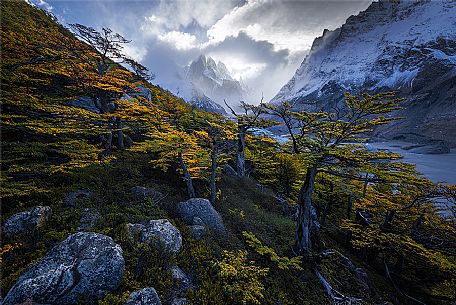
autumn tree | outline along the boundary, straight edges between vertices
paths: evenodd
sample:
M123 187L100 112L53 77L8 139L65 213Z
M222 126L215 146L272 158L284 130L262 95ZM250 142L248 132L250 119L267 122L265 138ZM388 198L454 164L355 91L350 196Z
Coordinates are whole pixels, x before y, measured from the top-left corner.
M447 187L436 185L424 178L418 177L412 166L394 162L395 170L382 177L382 181L371 185L364 196L355 202L355 207L358 212L354 219L343 219L340 224L341 229L346 232L351 247L364 257L371 257L370 263L374 264L383 269L386 276L401 298L403 302L428 303L416 293L423 288L410 283L406 286L400 285L412 276L417 281L421 282L432 295L438 295L448 300L456 297L453 290L447 288L455 284L456 266L452 258L456 252L456 239L455 219L450 210L438 205L438 202L451 202L451 194L446 192Z
M75 23L70 25L70 27L77 37L97 52L91 56L87 56L87 49L83 54L74 48L71 49L76 56L80 56L81 61L84 66L83 72L86 73L92 72L94 78L91 83L94 88L97 89L97 97L100 110L105 113L110 111L109 102L109 93L113 93L121 91L125 85L120 77L123 72L119 65L123 63L130 65L136 74L141 77L150 78L151 76L148 72L147 68L127 56L123 51L124 45L131 42L118 33L114 33L111 29L103 27L100 32L90 27ZM110 77L117 76L121 81L117 84L120 86L115 86L115 83L110 82L110 87L103 80L109 80Z
M229 108L231 113L236 120L237 128L237 141L236 164L237 172L240 177L244 177L247 176L247 172L245 162L246 134L253 128L260 128L269 127L275 123L260 116L265 113L264 107L262 107L263 102L263 98L262 98L259 106L248 104L242 101L240 103L241 113L236 113L232 107L228 105L225 100L225 105Z
M220 159L222 156L227 157L227 153L233 148L233 141L235 138L234 132L232 131L230 122L223 118L218 116L216 116L213 121L207 119L204 129L206 133L205 141L210 150L210 175L209 179L210 197L211 204L215 203L217 195L217 186L216 188L217 172L218 166L221 160Z
M299 154L299 149L298 142L305 134L298 134L295 132L298 127L299 121L294 119L293 112L294 112L293 107L290 103L284 102L277 105L273 104L264 104L260 105L265 109L265 112L277 118L285 126L292 143L292 148L294 153Z
M298 216L296 234L296 246L299 253L310 254L312 248L311 235L314 227L311 220L312 208L312 196L314 191L316 175L320 172L325 172L332 175L360 179L359 173L350 172L349 169L356 168L366 171L372 166L372 160L390 158L389 154L378 152L368 152L363 145L355 144L366 140L366 134L377 126L386 124L394 119L383 116L399 107L396 102L400 101L391 93L383 93L372 96L368 94L357 96L346 94L344 107L334 112L321 112L315 113L304 111L292 113L292 119L297 121L297 130L290 131L295 139L293 151L303 157L307 165L305 178L300 190L298 205ZM283 109L289 109L285 105Z

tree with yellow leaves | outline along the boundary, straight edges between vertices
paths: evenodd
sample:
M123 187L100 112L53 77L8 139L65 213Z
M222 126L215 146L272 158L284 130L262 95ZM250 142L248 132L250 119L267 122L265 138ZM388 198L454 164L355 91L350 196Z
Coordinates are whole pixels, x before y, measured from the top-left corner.
M247 172L245 162L246 134L253 128L262 128L269 127L275 123L260 116L265 113L266 113L263 106L263 98L262 98L259 106L248 104L243 101L240 102L241 113L236 113L232 107L228 105L225 100L225 104L230 110L232 115L235 117L237 125L237 145L236 162L237 172L240 177L247 176Z
M210 200L213 205L216 201L217 195L217 189L216 185L217 175L217 171L220 160L219 160L222 155L227 153L231 150L233 146L233 142L235 138L235 134L232 129L232 126L228 120L220 116L215 116L213 120L207 120L204 128L206 133L206 144L210 149L210 157L211 161L210 172L209 184L210 192Z
M298 203L298 216L296 234L296 246L298 253L309 255L312 248L311 235L315 228L311 216L313 208L312 201L316 177L319 172L325 172L332 175L354 179L362 179L359 175L360 171L369 171L373 166L372 160L387 159L395 157L389 154L380 152L369 152L363 145L355 144L366 140L366 134L376 126L386 124L394 119L382 115L398 109L397 103L400 99L394 98L393 93L383 93L372 96L366 93L361 96L345 95L345 107L334 112L320 112L316 113L304 111L298 112L292 112L292 120L297 121L298 131L290 129L295 141L293 151L301 156L307 165L307 169L304 181L301 187ZM349 171L354 168L358 168L358 172Z

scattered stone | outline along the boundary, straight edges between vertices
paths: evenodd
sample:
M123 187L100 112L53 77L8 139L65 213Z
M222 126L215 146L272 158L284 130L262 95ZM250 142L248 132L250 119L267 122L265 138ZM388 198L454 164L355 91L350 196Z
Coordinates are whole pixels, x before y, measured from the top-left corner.
M83 208L81 212L80 224L76 231L83 231L94 228L101 217L101 216L97 210L93 209L87 208Z
M154 202L161 200L164 196L162 193L151 188L139 186L136 186L132 188L131 187L130 191L137 199L142 201L151 200Z
M206 229L204 226L200 225L190 225L192 226L187 226L188 229L191 237L196 240L201 240L206 234Z
M66 197L63 199L64 207L74 207L84 201L92 197L93 193L89 190L76 190L76 191L68 193Z
M180 202L177 206L177 213L183 220L187 225L196 225L192 222L196 217L200 218L204 225L210 229L218 233L225 233L225 228L222 219L218 212L214 209L209 200L201 198L192 198L184 202Z
M174 265L175 266L171 267L171 274L174 280L178 281L180 285L179 284L181 290L184 290L190 287L191 285L189 278L187 276L178 266Z
M144 223L130 224L130 223L126 225L126 229L131 238L136 241L142 243L158 243L163 245L170 251L175 254L179 252L182 246L182 237L179 230L166 219L160 219L158 220L150 220Z
M191 303L185 298L175 298L171 303L171 305L190 305Z
M70 236L47 253L45 257L33 265L22 274L16 283L10 290L6 296L3 305L13 305L30 300L37 303L46 304L73 304L91 302L100 298L107 293L117 288L124 273L125 265L121 247L108 236L92 232L80 232Z
M4 224L3 229L3 234L6 236L20 235L32 232L45 225L45 224L50 218L52 214L52 209L48 206L38 206L26 211L15 214L7 219Z
M145 288L141 290L131 293L126 302L125 305L160 305L162 304L158 295L155 289L151 287L149 288Z

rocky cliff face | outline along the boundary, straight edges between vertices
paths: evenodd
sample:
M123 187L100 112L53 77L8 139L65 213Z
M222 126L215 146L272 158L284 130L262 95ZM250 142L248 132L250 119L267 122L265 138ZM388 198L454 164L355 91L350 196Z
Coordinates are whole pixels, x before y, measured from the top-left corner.
M189 103L194 105L199 108L209 111L225 113L224 108L220 106L223 102L223 100L239 102L245 94L245 88L240 82L232 78L226 66L221 62L216 63L212 58L201 55L188 66L185 70L185 75L184 79L191 85L191 97L187 99Z
M342 102L344 92L358 93L365 92L398 91L399 96L407 98L402 105L406 109L393 114L406 118L376 131L378 136L407 139L421 136L445 140L456 146L456 68L456 1L381 1L372 3L367 10L348 18L345 24L333 31L325 30L322 36L315 40L311 50L292 79L284 86L271 102L291 101L297 108L309 110L329 110Z

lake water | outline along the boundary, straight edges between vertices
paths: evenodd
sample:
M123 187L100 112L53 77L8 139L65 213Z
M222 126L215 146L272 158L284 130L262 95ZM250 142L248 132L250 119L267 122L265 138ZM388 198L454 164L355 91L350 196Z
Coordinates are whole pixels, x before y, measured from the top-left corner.
M378 149L387 149L392 152L401 154L403 157L402 161L407 163L416 164L416 169L427 178L434 182L443 182L451 184L456 184L456 150L452 149L450 153L446 154L421 154L413 153L401 148L413 145L411 143L396 141L390 141L386 142L368 143Z

